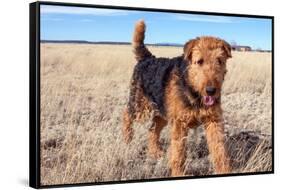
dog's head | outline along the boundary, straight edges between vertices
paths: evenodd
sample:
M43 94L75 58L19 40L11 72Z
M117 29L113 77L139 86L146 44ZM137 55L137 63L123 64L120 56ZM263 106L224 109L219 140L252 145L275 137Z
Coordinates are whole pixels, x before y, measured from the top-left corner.
M189 83L193 89L201 95L202 99L202 103L206 106L212 106L216 104L220 98L222 85L226 71L226 62L228 58L231 58L231 47L228 43L221 39L212 37L202 37L191 40L185 44L184 49L184 58L188 66L187 74Z

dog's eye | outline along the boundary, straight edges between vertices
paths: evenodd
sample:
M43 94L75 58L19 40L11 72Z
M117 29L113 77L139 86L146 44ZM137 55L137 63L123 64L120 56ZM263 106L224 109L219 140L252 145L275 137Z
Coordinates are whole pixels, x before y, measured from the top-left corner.
M202 65L204 61L205 60L201 59L197 61L196 64L201 65Z
M223 64L223 61L221 59L217 59L218 64L221 65Z

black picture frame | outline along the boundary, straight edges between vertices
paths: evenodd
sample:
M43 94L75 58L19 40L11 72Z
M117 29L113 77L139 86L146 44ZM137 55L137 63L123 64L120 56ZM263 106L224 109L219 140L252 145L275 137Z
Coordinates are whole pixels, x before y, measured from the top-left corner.
M131 7L119 6L99 5L85 4L71 3L49 2L40 1L29 4L29 42L30 46L29 53L30 51L29 80L29 156L29 185L34 188L48 188L61 187L84 186L91 185L114 184L128 183L145 182L155 181L178 180L201 178L239 176L265 174L274 174L274 16L239 14L228 13L208 12L194 11L180 10L174 10L151 8ZM272 64L272 171L244 173L235 173L219 175L193 176L161 178L134 180L102 182L84 183L68 184L46 185L41 185L40 182L40 5L48 5L91 8L102 8L124 10L152 11L155 12L184 13L198 15L213 15L237 17L254 18L263 18L271 20L272 32L271 38L272 42L272 52L271 56Z

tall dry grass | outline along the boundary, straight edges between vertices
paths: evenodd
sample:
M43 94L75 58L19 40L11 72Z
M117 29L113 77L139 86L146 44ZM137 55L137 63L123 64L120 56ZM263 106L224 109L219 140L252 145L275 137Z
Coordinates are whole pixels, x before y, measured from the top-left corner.
M149 124L134 126L135 135L131 144L127 146L123 141L121 131L122 119L122 112L128 97L128 87L135 61L130 46L61 44L41 44L41 181L42 185L73 183L155 178L168 177L170 172L167 166L169 138L169 126L162 131L161 138L161 143L167 151L162 159L156 161L149 158L146 153L147 149L147 129ZM271 53L233 52L233 57L228 64L228 73L224 84L222 102L227 144L234 173L270 171L272 166L271 153L271 108L272 104L271 95ZM209 161L208 156L209 155L203 128L201 127L191 131L187 139L187 159L185 164L187 175L200 175L213 174L212 165ZM182 53L182 48L168 47L149 47L156 56L171 57L176 56Z

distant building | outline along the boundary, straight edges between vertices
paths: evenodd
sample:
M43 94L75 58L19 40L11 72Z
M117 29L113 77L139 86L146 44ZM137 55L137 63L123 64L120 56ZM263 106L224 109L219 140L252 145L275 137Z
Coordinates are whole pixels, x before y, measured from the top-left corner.
M252 51L251 47L249 46L244 46L234 45L236 46L232 46L232 50L237 51Z

